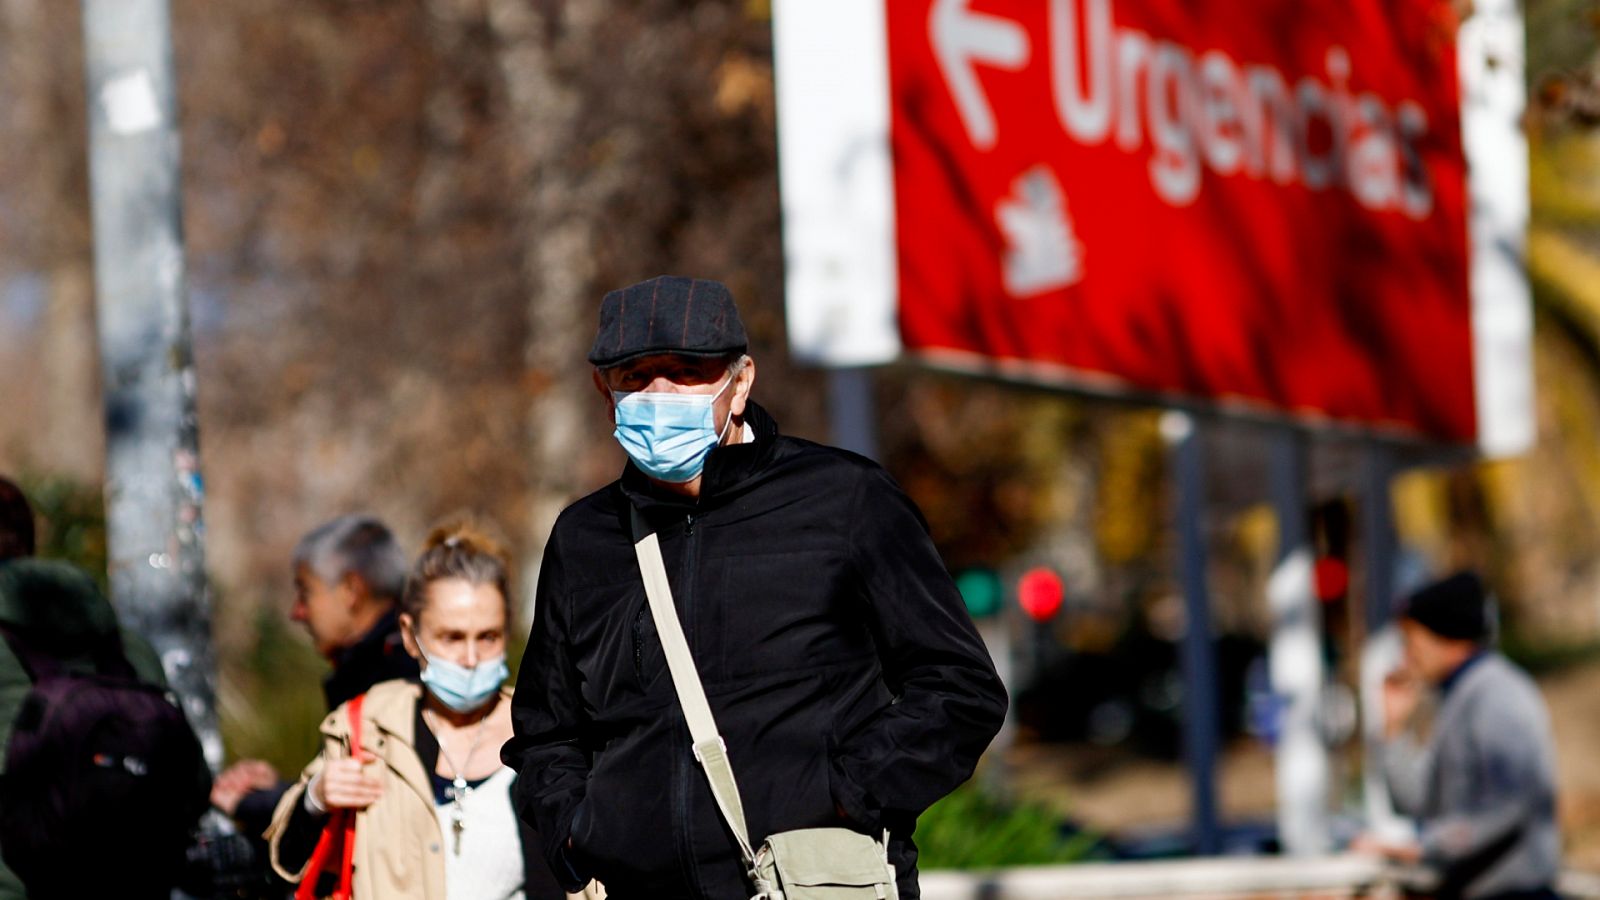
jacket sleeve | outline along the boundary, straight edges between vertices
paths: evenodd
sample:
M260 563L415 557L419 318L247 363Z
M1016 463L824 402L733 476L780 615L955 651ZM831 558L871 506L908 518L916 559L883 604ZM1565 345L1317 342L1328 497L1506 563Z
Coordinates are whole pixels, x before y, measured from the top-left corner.
M269 845L269 857L273 869L284 879L296 883L302 878L327 817L314 815L304 808L303 797L310 780L322 770L325 759L341 753L339 742L324 736L324 750L306 766L297 782L289 787L282 795L273 814L272 820L264 835Z
M1467 745L1472 751L1462 755L1462 770L1448 774L1458 781L1447 790L1466 801L1440 817L1424 822L1420 838L1424 862L1447 870L1489 858L1514 839L1523 828L1541 817L1554 818L1554 774L1548 751L1548 725L1511 706L1515 701L1500 697L1500 704L1486 705L1472 717Z
M569 895L561 886L542 857L543 851L542 842L536 832L525 823L520 823L519 838L523 853L524 871L524 900L564 900Z
M1396 813L1413 818L1420 816L1423 810L1425 787L1430 764L1430 755L1426 747L1421 744L1408 732L1385 742L1382 746L1380 758L1392 805Z
M518 773L513 790L513 802L521 819L539 833L545 858L564 889L577 892L589 881L586 874L576 869L565 851L573 820L585 795L591 760L583 739L588 721L580 691L580 676L568 657L568 621L558 526L546 546L536 589L534 618L512 702L513 737L502 747L502 761Z
M1007 706L1005 689L915 506L884 471L874 466L863 471L853 506L850 536L854 564L886 683L897 699L852 733L842 736L833 764L833 799L857 823L878 826L885 812L915 816L970 777L979 758L1003 723Z
M235 810L233 818L243 832L253 838L260 838L270 825L278 804L291 786L290 782L280 782L273 787L249 792L242 797Z

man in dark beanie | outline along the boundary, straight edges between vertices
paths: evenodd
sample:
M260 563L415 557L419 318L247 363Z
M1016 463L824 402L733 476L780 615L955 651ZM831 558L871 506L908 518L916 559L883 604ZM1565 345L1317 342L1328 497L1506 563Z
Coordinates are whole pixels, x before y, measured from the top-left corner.
M619 480L567 507L552 530L539 573L533 627L513 703L514 737L503 747L503 760L520 773L514 797L520 814L546 838L546 856L569 891L596 877L614 900L751 897L742 851L727 820L741 819L750 844L797 829L834 829L853 851L888 832L888 845L848 877L887 881L889 863L902 900L918 897L914 820L928 806L967 779L1005 717L1005 692L918 511L883 469L866 458L785 435L751 396L756 374L743 325L727 288L713 280L661 277L607 294L589 359L603 407L629 460ZM682 658L645 599L644 573L661 572L679 620L719 738L690 737L705 701L687 721L679 697ZM710 786L723 761L737 789ZM741 817L722 803L737 796Z
M1549 716L1540 693L1527 675L1492 649L1494 615L1490 596L1475 574L1461 572L1420 589L1406 601L1400 623L1406 665L1387 679L1384 690L1385 772L1396 810L1417 820L1420 838L1414 843L1398 845L1364 837L1357 847L1405 862L1421 863L1437 871L1443 880L1435 895L1442 898L1551 898L1559 867L1560 841L1555 812L1555 765ZM1429 739L1420 740L1415 724L1424 688L1432 688L1438 699Z

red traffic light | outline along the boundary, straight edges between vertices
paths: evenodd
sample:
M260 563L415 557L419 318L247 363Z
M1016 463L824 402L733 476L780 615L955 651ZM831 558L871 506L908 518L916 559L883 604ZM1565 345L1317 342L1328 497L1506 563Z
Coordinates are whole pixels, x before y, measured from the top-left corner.
M1017 590L1018 603L1026 615L1037 622L1045 622L1057 614L1062 607L1064 596L1064 587L1061 578L1053 571L1044 567L1037 567L1024 573L1019 580Z
M1336 557L1327 556L1317 560L1314 567L1314 578L1315 588L1318 599L1324 603L1330 603L1339 599L1347 593L1349 586L1349 568L1344 561Z

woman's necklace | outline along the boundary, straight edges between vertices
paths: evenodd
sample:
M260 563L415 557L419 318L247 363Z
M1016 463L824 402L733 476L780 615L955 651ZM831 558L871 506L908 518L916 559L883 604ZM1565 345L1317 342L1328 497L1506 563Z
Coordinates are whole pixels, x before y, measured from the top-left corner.
M457 765L447 749L443 740L438 741L440 751L451 768L453 773L452 785L446 791L451 800L451 829L453 834L455 855L460 856L462 835L465 829L465 812L463 801L472 791L465 776L465 772L478 748L490 715L484 714L476 729L466 757L461 765ZM430 724L437 736L441 733L436 722Z

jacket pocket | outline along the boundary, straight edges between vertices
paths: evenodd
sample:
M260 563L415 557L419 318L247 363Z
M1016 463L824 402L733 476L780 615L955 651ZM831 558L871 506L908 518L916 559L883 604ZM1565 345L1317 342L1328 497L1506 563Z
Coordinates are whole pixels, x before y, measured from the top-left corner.
M633 619L631 627L632 649L632 661L635 678L642 688L646 683L643 670L646 618L648 611L647 606L638 609Z
M586 874L607 882L607 875L622 875L625 881L644 873L676 871L677 844L674 838L669 796L674 753L665 740L653 735L642 740L616 741L596 757L585 792L569 826L574 860Z
M654 618L647 600L641 600L636 609L629 628L630 642L630 661L635 684L641 693L648 693L661 679L667 667L665 656Z
M826 761L829 797L843 825L870 834L879 830L878 817L865 791L850 778L842 765L835 729L830 727L827 734L827 750Z

